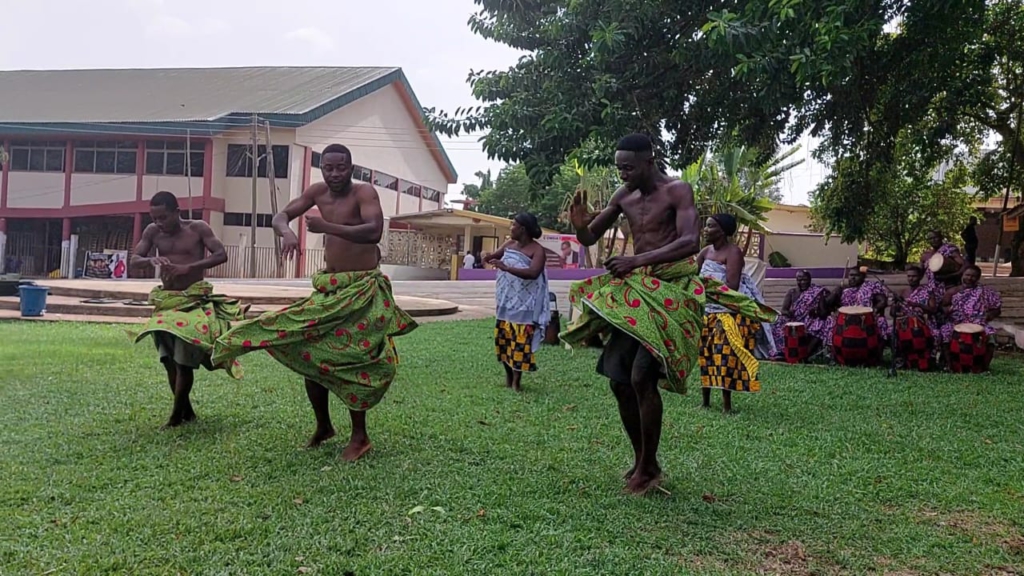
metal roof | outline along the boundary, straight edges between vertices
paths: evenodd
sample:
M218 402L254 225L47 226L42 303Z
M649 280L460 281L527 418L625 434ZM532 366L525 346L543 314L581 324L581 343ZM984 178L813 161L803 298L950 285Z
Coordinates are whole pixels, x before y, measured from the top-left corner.
M231 68L46 70L0 71L0 135L80 133L85 132L148 135L177 135L189 128L195 136L213 135L239 125L247 125L254 112L277 126L296 128L314 121L354 101L396 82L407 94L415 111L422 108L401 68L393 67L240 67ZM423 137L451 182L457 181L457 173L435 133L426 130Z
M0 121L14 123L211 121L233 113L304 114L327 102L399 70L395 68L365 67L247 67L241 68L48 70L32 71L0 71Z

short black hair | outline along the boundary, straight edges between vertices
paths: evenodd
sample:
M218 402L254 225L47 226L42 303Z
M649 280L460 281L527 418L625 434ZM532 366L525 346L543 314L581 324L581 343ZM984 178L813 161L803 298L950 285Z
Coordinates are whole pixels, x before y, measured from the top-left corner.
M979 277L979 279L982 273L980 267L974 264L969 264L964 268L964 272L971 270L975 271Z
M919 275L923 275L924 271L922 267L918 265L910 265L906 267L906 271L908 272L913 271L917 272Z
M349 149L345 146L337 143L333 143L324 148L323 152L321 153L321 157L325 156L331 153L337 153L346 154L351 161L352 155Z
M806 275L810 280L812 277L811 272L806 269L802 269L796 272L796 276Z
M618 142L616 150L638 153L653 153L653 145L651 139L645 134L635 133L622 137Z
M161 206L168 210L173 211L179 210L178 200L173 193L166 191L160 191L153 196L150 202L150 206L153 207Z

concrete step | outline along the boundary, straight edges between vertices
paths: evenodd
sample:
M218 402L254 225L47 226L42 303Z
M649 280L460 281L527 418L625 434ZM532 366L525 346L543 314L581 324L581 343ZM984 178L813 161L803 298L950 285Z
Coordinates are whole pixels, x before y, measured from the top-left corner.
M83 303L81 298L56 295L51 295L47 297L46 313L69 315L146 318L152 315L152 307L147 305L128 305L124 303L127 299L105 304ZM396 303L412 317L427 317L453 315L459 312L459 306L445 301L407 297L396 297ZM265 312L280 309L283 305L252 305L246 315L247 318L254 318ZM18 297L0 297L0 309L20 311L20 303ZM91 294L88 298L98 298ZM286 302L290 305L295 299Z

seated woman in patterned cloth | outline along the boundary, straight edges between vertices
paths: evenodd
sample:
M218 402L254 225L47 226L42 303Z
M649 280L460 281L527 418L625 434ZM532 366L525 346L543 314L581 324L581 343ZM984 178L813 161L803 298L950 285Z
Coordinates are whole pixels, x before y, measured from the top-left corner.
M935 315L938 310L939 302L930 286L922 283L924 272L920 266L912 265L907 267L907 273L908 287L901 292L902 303L895 305L893 311L894 318L904 316L917 317L926 323L932 334L938 334L938 328L935 322Z
M761 385L757 377L759 365L756 358L772 358L777 353L771 330L771 323L778 315L765 305L762 294L748 274L743 271L744 257L741 249L729 240L736 231L737 225L734 217L726 214L717 214L707 219L703 233L708 245L699 253L697 260L701 276L719 281L728 289L742 294L749 303L750 314L739 313L715 301L717 294L708 289L701 341L701 355L700 359L703 407L709 407L711 388L722 389L724 412L731 412L731 391L758 392ZM766 316L767 321L757 316Z
M497 251L487 257L485 261L499 271L496 280L496 314L495 343L497 360L503 365L506 375L506 386L517 392L521 392L521 379L523 371L537 371L535 356L541 345L546 327L550 320L550 305L547 276L545 272L546 256L544 248L536 241L543 233L536 217L528 213L520 213L513 221L511 228L511 239Z
M908 287L904 289L893 304L894 336L897 340L901 351L901 361L922 370L929 370L940 355L935 344L938 339L938 326L935 321L939 301L935 296L932 286L922 284L924 273L920 266L912 265L907 267ZM917 327L911 319L915 319L919 322ZM923 341L916 342L923 335ZM919 324L924 325L923 331Z
M840 307L855 306L865 307L873 309L879 333L883 340L887 341L892 335L891 326L885 316L885 311L888 304L888 293L881 283L874 281L865 281L867 274L858 267L851 267L848 273L848 279L839 286L830 296L827 305L829 310L836 310Z
M834 327L834 321L830 316L825 306L830 291L821 286L813 283L811 273L806 270L800 270L796 275L797 286L788 291L783 302L780 317L772 326L774 342L781 353L785 345L785 325L794 321L805 325L810 341L809 351L812 356L831 338Z
M1001 298L998 292L979 283L981 274L980 269L974 265L968 265L963 274L961 285L947 291L942 305L945 311L947 320L940 329L940 336L943 343L948 345L952 338L955 325L963 323L972 323L984 327L986 333L990 338L990 343L994 345L994 335L998 330L990 324L1001 315Z

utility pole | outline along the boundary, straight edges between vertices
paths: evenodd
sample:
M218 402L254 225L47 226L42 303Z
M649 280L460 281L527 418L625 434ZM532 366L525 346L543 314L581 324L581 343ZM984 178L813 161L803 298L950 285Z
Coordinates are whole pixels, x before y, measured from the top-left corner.
M192 178L191 169L191 160L190 137L190 129L186 129L186 145L185 168L188 196L188 202L189 220L193 219L193 206L192 195L191 176Z
M277 189L275 179L275 171L270 122L265 120L265 126L267 158L267 175L269 184L271 211L275 216L278 212ZM277 277L283 277L283 262L281 258L281 242L279 237L275 231L274 235L275 259L277 262Z
M249 277L254 279L256 275L257 259L256 252L257 218L257 204L258 166L259 156L258 147L259 143L258 128L258 117L255 112L252 117L251 138L251 213L250 246L250 254Z

